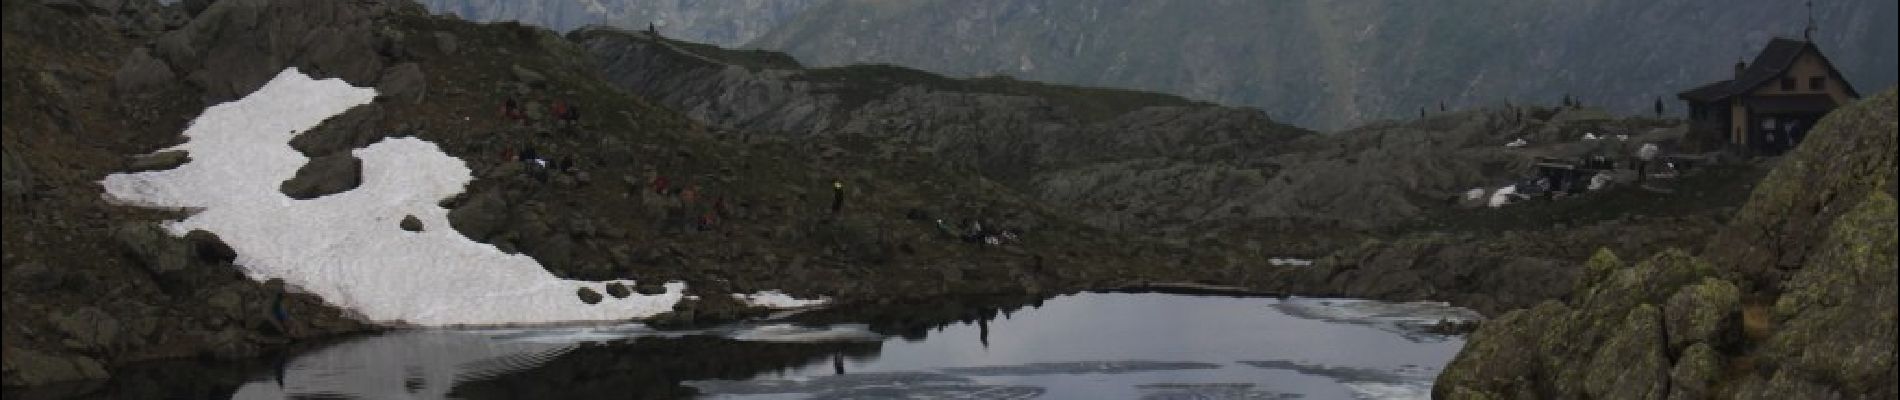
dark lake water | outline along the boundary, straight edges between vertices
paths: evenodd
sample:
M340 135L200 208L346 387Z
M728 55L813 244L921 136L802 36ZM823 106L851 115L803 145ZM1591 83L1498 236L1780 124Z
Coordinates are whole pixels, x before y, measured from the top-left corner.
M857 398L1002 399L1326 399L1427 398L1433 378L1465 342L1462 336L1431 334L1424 328L1443 319L1474 319L1475 313L1438 304L1295 298L1289 299L1118 293L1084 293L1051 298L1034 305L983 310L975 317L888 336L865 324L801 325L769 320L703 330L663 332L636 325L531 329L413 330L349 339L296 354L262 360L214 374L184 374L171 366L130 373L92 396L257 399L316 398L414 399L609 398L848 399Z

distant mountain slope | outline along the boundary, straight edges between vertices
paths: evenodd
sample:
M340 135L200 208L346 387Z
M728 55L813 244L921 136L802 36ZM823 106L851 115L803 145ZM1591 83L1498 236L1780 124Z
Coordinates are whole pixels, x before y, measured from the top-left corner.
M545 27L562 32L592 24L644 29L652 22L665 35L701 42L736 45L750 41L817 2L813 0L731 0L709 1L667 0L554 0L532 1L504 0L417 0L432 12L453 14L472 21L512 20Z
M1326 233L1383 229L1446 205L1448 196L1516 180L1539 156L1574 157L1593 152L1608 155L1630 154L1628 146L1647 141L1666 141L1682 132L1675 121L1644 118L1610 119L1599 110L1520 107L1439 113L1428 118L1372 124L1324 136L1280 123L1253 109L1218 106L1155 93L1059 85L1002 78L956 79L887 64L807 69L781 52L733 50L615 30L587 29L568 35L598 59L612 83L711 125L734 132L718 134L750 142L754 133L795 140L869 140L875 153L910 148L931 156L918 162L930 168L971 171L1067 210L1094 227L1187 241L1224 235L1265 242L1282 252L1319 252ZM1631 141L1585 141L1590 132L1629 134ZM1504 146L1517 138L1534 143L1521 149Z
M1264 108L1273 118L1316 129L1336 129L1375 119L1414 116L1421 109L1436 111L1441 102L1453 109L1504 102L1554 104L1566 94L1621 112L1647 112L1659 96L1675 110L1674 92L1727 77L1735 59L1751 57L1773 35L1799 37L1806 15L1801 1L1758 1L1712 3L1697 1L1474 1L1174 2L1111 0L1048 2L922 0L898 2L839 0L812 7L751 43L749 47L782 50L813 66L890 62L954 76L1006 74L1025 79L1160 91L1196 99ZM1886 0L1815 1L1819 45L1862 93L1872 93L1896 82L1896 2Z

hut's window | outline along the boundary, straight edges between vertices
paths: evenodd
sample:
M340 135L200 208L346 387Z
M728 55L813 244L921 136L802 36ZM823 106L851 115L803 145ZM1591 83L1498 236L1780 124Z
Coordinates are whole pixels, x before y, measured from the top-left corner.
M1825 76L1816 76L1809 79L1809 89L1815 91L1825 91L1827 80Z
M1796 80L1790 77L1783 77L1780 82L1780 86L1781 90L1786 91L1792 91L1796 89Z

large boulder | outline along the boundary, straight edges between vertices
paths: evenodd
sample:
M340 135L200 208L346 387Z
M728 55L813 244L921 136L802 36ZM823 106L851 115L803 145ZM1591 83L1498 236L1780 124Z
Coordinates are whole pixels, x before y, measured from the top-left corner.
M1697 343L1687 348L1677 360L1670 372L1670 400L1691 400L1708 398L1711 394L1712 386L1723 371L1722 361L1713 349L1707 343Z
M1740 332L1741 294L1738 288L1728 281L1715 278L1705 278L1702 282L1684 288L1669 298L1663 310L1666 330L1669 334L1669 348L1672 354L1679 353L1691 345L1702 344L1725 347L1737 339L1736 334Z
M378 93L398 101L419 103L424 100L428 89L427 80L419 64L411 62L396 65L384 72L377 86Z
M478 241L483 241L501 230L510 219L510 206L499 191L487 190L473 195L465 202L449 212L448 218L451 226L463 235Z
M362 161L346 151L312 159L299 169L293 178L281 183L280 190L286 195L294 199L310 199L351 190L359 186L362 181Z
M1669 381L1670 361L1664 352L1665 348L1661 314L1657 308L1648 304L1643 304L1630 311L1606 342L1597 348L1585 374L1584 387L1591 398L1616 399L1661 399L1666 395Z
M233 262L237 257L236 251L215 234L202 230L192 230L185 235L185 239L190 243L193 253L199 260L212 264L227 264Z
M148 48L140 47L133 50L122 63L120 68L114 75L114 89L121 94L135 94L146 93L168 87L177 83L177 77L168 64L154 56Z

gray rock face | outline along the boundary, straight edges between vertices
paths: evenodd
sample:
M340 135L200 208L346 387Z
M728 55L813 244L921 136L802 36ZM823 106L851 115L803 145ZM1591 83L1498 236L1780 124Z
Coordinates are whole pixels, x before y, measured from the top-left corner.
M420 103L425 99L428 89L427 80L419 64L411 62L396 65L384 72L378 83L377 88L379 94L400 101L415 103Z
M153 89L170 85L177 79L176 75L165 62L153 56L147 48L136 48L124 61L114 77L114 87L119 93L126 94L142 93Z
M163 275L187 269L192 256L190 246L170 240L168 234L155 225L147 223L127 223L119 226L112 231L113 238L147 270L156 275Z
M55 313L50 319L53 325L80 346L74 350L108 350L117 345L121 328L118 320L97 307L85 307L64 313Z
M384 32L374 28L376 17L395 14L421 14L427 12L412 3L343 3L315 0L292 1L219 1L211 4L188 24L157 39L157 55L189 83L204 90L207 102L223 102L253 91L286 67L297 67L318 77L339 77L358 86L371 86L387 67L388 61L378 50L388 50Z
M296 172L295 176L281 185L280 190L286 195L294 199L311 199L350 190L359 186L362 181L362 161L346 151L330 155L313 158Z

